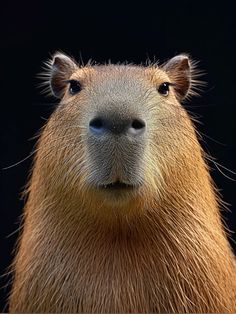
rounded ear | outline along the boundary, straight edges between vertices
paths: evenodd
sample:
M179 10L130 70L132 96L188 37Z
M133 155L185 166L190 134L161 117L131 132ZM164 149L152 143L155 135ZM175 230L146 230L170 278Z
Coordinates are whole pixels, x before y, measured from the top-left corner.
M65 89L67 85L67 82L66 82L77 69L78 67L76 63L69 57L62 53L55 53L49 65L49 79L50 89L52 93L55 97L60 98L64 95Z
M174 85L174 87L178 99L181 100L185 98L191 90L191 85L192 85L194 65L191 62L188 56L186 55L181 54L174 57L167 62L162 68L167 73Z

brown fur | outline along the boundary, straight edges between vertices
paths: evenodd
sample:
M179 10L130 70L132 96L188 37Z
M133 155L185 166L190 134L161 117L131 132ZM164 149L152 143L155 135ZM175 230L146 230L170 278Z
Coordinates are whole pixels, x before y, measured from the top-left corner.
M85 183L90 170L83 138L84 130L82 117L92 110L86 103L88 94L98 98L94 86L100 87L115 76L119 80L125 80L120 94L112 93L113 89L106 91L119 99L127 96L126 91L133 88L131 77L141 81L144 86L156 86L169 78L165 69L152 65L147 67L121 66L108 65L97 67L89 66L76 70L72 76L78 78L88 86L87 90L72 99L67 93L41 133L31 179L28 188L28 198L25 208L24 228L14 265L15 275L10 304L10 312L64 312L68 313L81 312L156 312L160 313L175 312L199 313L204 312L236 312L236 289L235 260L228 243L220 220L218 200L192 123L184 109L179 103L173 87L168 97L162 98L152 89L143 96L149 114L149 131L148 142L143 161L144 182L138 192L134 192L119 201L112 200Z

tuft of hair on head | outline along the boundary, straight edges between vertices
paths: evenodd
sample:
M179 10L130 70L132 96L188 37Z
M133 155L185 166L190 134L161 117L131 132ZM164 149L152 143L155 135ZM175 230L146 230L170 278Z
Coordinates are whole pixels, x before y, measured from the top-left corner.
M188 54L184 53L172 58L159 67L166 72L170 78L176 93L178 100L182 101L187 100L194 96L199 96L203 87L207 84L198 78L206 73L198 68L199 61L193 60Z
M68 80L72 74L78 67L77 63L73 58L61 51L57 51L46 61L44 63L43 67L43 71L36 76L42 81L39 86L42 90L41 92L49 96L53 96L60 99L63 95L66 85L67 85L66 80Z

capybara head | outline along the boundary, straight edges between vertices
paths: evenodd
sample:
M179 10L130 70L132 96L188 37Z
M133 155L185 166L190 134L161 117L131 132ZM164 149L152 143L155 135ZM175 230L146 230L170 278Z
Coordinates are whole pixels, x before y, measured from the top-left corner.
M47 124L41 140L40 154L37 158L41 161L41 171L46 171L47 182L43 182L46 187L53 186L52 192L63 198L68 197L75 202L79 198L89 207L98 212L103 208L103 212L112 210L125 213L131 212L133 208L143 210L152 203L160 202L168 192L168 186L172 186L172 190L179 189L186 176L194 176L195 159L199 157L199 146L196 140L194 129L188 116L180 101L193 93L193 86L195 79L194 65L187 55L178 55L160 67L156 64L141 66L126 64L87 65L82 67L69 57L61 53L56 53L49 63L48 80L51 92L62 100Z
M24 212L24 229L14 267L15 275L10 304L10 312L19 313L48 312L79 313L210 313L235 311L235 262L220 220L217 196L190 118L180 101L191 94L196 75L192 63L186 55L177 56L161 66L154 64L139 66L127 64L88 65L81 67L68 57L60 53L54 55L49 65L48 80L51 92L62 99L41 133L28 190L28 197Z

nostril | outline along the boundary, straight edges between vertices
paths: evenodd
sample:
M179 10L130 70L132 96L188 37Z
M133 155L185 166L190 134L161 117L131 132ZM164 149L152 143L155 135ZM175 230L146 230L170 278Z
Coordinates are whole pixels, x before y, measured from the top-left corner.
M130 125L129 129L128 130L128 134L132 135L133 136L139 135L143 134L145 130L145 126L146 126L144 121L141 119L134 119Z
M131 127L136 130L139 130L145 127L145 123L144 121L139 119L135 119L134 121L133 119L133 123L132 121Z
M97 131L101 130L104 126L104 124L101 118L95 118L91 120L89 124L89 127L94 130L96 131L97 129Z

